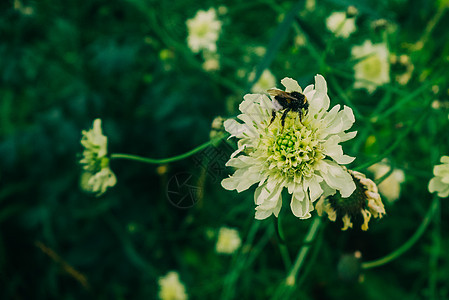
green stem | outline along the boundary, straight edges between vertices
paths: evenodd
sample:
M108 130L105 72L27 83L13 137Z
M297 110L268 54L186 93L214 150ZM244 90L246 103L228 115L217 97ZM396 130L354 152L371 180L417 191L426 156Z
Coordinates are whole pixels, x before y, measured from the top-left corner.
M295 262L286 279L286 284L289 286L294 286L295 284L297 275L300 270L309 251L311 247L311 243L315 238L319 228L321 224L321 217L315 217L306 236L304 240L303 245L299 251Z
M110 159L124 159L133 160L145 163L152 164L163 164L181 160L190 156L210 146L215 144L224 138L226 136L222 136L222 137L209 141L197 147L192 150L180 155L168 158L160 159L156 159L148 158L130 154L114 153L110 155Z
M277 244L278 244L281 255L281 257L287 270L291 268L291 264L292 264L288 248L285 243L284 233L283 233L281 220L280 220L282 213L280 213L277 218L273 216L273 223L275 230L277 234Z
M437 209L439 205L439 197L435 196L431 205L430 205L429 209L420 226L409 240L400 247L391 253L379 259L372 261L363 263L362 266L363 269L368 269L381 266L388 263L392 261L400 256L408 250L418 241L425 231Z

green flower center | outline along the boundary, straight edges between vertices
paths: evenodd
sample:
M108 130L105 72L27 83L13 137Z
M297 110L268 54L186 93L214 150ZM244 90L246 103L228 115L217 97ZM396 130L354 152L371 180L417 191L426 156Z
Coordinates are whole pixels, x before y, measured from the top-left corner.
M372 78L376 78L380 76L382 63L377 55L373 55L369 57L362 61L363 66L363 70L367 77Z
M210 26L209 25L208 23L202 23L195 28L195 33L197 36L202 38L202 37L206 36L209 31Z
M302 124L295 112L290 112L283 128L280 124L280 114L278 118L270 128L265 141L266 150L268 155L266 162L270 170L278 170L284 176L291 178L295 177L310 176L314 170L313 165L319 160L325 158L320 143L317 139L315 131Z

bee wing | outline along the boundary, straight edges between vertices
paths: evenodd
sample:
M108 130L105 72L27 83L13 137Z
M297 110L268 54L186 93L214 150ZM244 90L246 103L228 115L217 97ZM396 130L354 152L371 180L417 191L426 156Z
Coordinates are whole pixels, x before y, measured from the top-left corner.
M286 92L276 88L272 88L272 89L267 90L267 92L269 95L274 97L275 96L285 96L285 94L289 95Z
M267 90L267 91L270 96L276 97L277 96L292 100L297 100L296 98L291 95L289 94L291 93L286 92L276 88L274 88Z

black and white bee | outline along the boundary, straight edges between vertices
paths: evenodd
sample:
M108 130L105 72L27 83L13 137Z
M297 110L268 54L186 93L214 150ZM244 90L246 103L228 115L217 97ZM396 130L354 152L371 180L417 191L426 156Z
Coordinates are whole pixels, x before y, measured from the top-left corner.
M309 105L308 101L305 95L299 92L294 91L292 92L286 92L279 89L274 88L267 91L270 96L274 97L273 102L274 108L272 112L272 118L269 125L274 121L276 116L277 112L283 111L281 119L282 128L284 129L285 119L290 111L298 113L300 118L300 122L302 122L303 115L307 114Z

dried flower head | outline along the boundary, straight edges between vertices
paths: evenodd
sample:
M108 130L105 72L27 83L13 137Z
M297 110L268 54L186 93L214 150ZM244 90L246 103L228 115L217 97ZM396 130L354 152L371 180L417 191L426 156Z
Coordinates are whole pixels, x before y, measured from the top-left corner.
M359 172L348 170L352 177L356 185L356 190L350 197L344 198L338 193L328 197L322 196L316 205L317 212L321 217L325 211L330 220L335 222L337 218L341 218L343 222L343 226L342 230L346 230L353 227L352 221L355 219L362 219L363 223L361 227L364 231L368 230L368 224L372 216L375 218L382 218L385 213L385 209L380 197L376 184L371 180L365 177L365 175Z
M243 123L231 119L224 122L225 128L232 136L238 138L238 150L233 153L226 165L238 169L232 176L223 180L221 185L226 189L241 192L258 182L254 197L256 205L256 219L264 219L273 214L277 217L282 205L281 194L285 187L291 195L291 209L294 215L300 218L310 218L314 203L322 194L329 195L338 190L343 197L349 197L356 188L352 178L341 165L350 163L355 159L344 154L340 143L353 138L357 132L344 132L351 127L355 120L352 110L344 105L343 111L338 104L329 111L330 100L327 94L327 85L324 77L318 74L315 78L315 85L309 85L303 91L296 81L290 78L284 78L281 82L288 92L296 91L305 95L309 102L309 109L301 121L298 113L290 112L285 120L285 125L281 126L281 114L277 114L274 122L270 123L275 105L266 95L256 94L246 94L239 108L242 113L238 117Z

